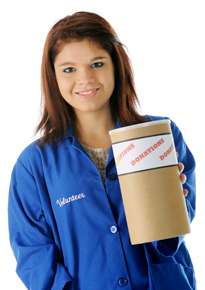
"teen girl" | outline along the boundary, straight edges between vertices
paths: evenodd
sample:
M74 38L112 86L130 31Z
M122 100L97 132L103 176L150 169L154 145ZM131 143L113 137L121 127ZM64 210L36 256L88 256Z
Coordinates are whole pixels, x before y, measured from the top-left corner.
M12 173L9 198L9 226L11 246L17 261L17 273L29 290L60 290L64 289L79 290L114 290L118 289L141 290L185 290L196 289L196 285L193 266L182 236L170 239L131 246L111 144L108 131L120 127L163 119L165 117L141 116L136 108L139 103L136 95L130 61L114 30L106 20L93 13L79 12L62 19L55 24L48 34L44 48L42 64L42 98L43 114L36 131L42 131L42 137L27 147L18 158ZM195 216L195 161L184 141L181 133L176 125L171 120L171 126L179 161L179 171L185 173L180 175L183 186L190 222Z

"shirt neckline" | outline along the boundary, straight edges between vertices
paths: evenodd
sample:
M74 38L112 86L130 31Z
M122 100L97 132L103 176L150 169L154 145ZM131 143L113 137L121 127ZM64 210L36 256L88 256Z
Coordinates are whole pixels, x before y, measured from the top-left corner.
M81 143L81 144L83 147L93 151L106 151L110 150L110 147L102 148L92 148L85 145Z

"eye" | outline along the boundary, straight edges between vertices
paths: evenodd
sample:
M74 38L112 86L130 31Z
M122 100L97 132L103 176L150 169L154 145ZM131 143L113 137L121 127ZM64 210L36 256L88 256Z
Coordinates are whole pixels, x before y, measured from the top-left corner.
M70 68L66 68L63 72L67 73L71 73L71 72L75 71L75 69L71 67Z
M101 62L98 62L93 64L92 63L91 67L97 67L95 68L101 67L105 64Z

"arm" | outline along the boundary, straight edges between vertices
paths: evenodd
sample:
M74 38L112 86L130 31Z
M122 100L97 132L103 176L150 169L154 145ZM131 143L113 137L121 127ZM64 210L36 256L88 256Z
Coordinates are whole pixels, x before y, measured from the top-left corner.
M9 218L9 229L11 246L17 261L17 267L16 271L20 278L28 289L49 290L62 290L67 282L72 281L67 271L59 259L59 255L53 237L52 232L46 220L35 180L31 173L27 170L21 162L17 161L12 173L9 196L8 210Z

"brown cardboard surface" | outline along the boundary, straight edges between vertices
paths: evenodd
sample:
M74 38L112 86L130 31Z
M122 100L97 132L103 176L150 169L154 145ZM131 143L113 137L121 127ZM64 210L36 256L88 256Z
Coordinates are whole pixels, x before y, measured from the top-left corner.
M183 189L180 179L180 175L177 165L148 170L119 175L119 179L122 196L131 242L133 244L137 244L160 240L175 237L186 234L190 232L190 226ZM171 132L170 122L161 123L157 122L150 122L150 124L133 128L124 128L127 130L112 132L110 136L112 144L133 139L169 133ZM118 156L115 157L116 162L120 162Z
M135 129L131 129L126 131L121 132L117 132L117 130L116 128L116 133L111 134L110 137L113 145L114 142L115 143L119 142L123 140L125 141L131 139L140 138L142 137L155 135L167 133L171 133L170 123L163 123L161 124L160 124L144 127Z
M179 175L178 166L172 166L170 167L156 169L119 176L119 179L122 195L126 216L131 242L132 244L136 244L149 242L178 236L186 234L190 232L190 227L183 190Z

